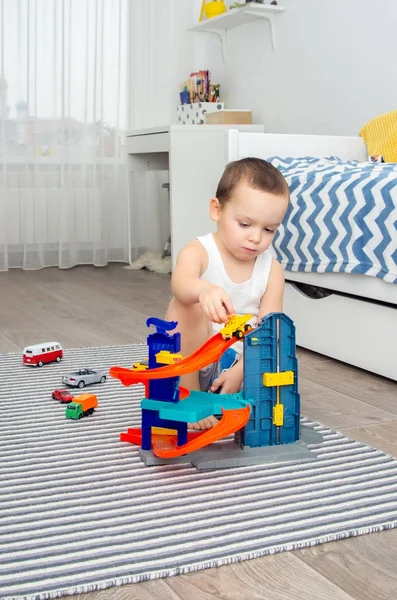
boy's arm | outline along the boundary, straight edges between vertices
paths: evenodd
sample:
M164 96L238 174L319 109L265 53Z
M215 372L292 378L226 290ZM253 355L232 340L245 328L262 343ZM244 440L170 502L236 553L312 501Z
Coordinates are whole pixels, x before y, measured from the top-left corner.
M273 312L281 312L283 311L284 279L284 272L282 266L274 257L273 260L270 272L267 288L261 300L258 316L258 323L266 315Z
M201 280L200 277L202 273L203 261L203 255L200 248L193 242L182 249L179 254L177 260L176 265L173 271L171 281L171 290L173 295L183 304L190 304L197 303L201 289L207 282Z
M177 263L172 276L171 283L171 289L174 297L182 303L187 305L194 304L199 302L205 314L209 320L219 324L227 321L229 315L234 314L234 311L231 299L222 288L199 278L205 270L208 259L206 251L199 242L194 241L183 249L178 256Z

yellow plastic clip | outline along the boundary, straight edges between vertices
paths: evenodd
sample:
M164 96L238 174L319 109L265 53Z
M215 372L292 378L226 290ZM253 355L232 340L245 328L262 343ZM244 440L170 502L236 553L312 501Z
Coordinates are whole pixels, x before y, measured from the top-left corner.
M152 427L151 430L152 434L159 435L176 435L178 430L165 428L157 427Z
M292 385L294 382L294 371L284 371L286 372L266 373L263 374L263 384L267 387L281 386L288 385Z
M169 351L165 350L162 350L155 355L156 359L159 364L168 365L172 365L179 361L183 358L181 354L174 354Z
M278 426L283 426L284 424L284 405L279 403L280 404L276 404L273 408L273 425Z

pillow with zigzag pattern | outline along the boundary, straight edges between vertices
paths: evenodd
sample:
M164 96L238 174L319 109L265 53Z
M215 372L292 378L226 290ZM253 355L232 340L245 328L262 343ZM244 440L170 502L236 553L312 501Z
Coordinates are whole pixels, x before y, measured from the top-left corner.
M375 118L363 126L359 133L366 143L367 149L369 155L379 155L383 156L386 162L397 162L397 109L386 113Z

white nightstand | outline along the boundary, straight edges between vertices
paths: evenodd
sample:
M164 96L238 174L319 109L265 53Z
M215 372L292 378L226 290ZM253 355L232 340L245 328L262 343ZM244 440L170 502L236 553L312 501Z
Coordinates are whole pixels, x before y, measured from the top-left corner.
M178 253L183 246L195 237L214 230L214 225L210 219L208 206L210 198L214 195L218 181L227 163L230 159L227 138L227 131L232 129L241 131L264 132L264 125L170 125L162 127L157 127L133 131L127 136L126 143L129 170L133 172L147 170L170 170L171 231L172 245L172 264L174 265Z

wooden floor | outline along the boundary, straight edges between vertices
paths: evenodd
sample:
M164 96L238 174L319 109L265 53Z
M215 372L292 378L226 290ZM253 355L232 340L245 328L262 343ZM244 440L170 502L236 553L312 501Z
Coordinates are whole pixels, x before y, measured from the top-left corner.
M65 271L50 269L32 272L15 270L0 274L0 352L20 351L23 346L45 339L56 339L66 348L144 342L147 334L145 323L147 316L164 316L169 299L169 276L128 270L119 265L112 265L106 268L80 267ZM276 555L201 572L71 597L75 600L106 600L123 598L145 600L207 600L211 599L236 600L328 600L393 600L397 598L397 530L392 530L318 546L313 548ZM301 349L299 355L302 413L307 416L397 457L397 384Z

